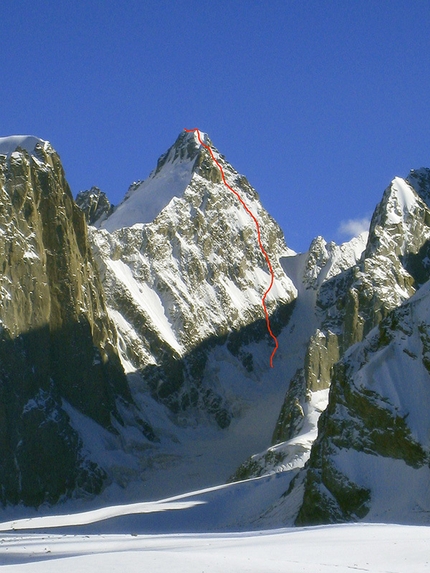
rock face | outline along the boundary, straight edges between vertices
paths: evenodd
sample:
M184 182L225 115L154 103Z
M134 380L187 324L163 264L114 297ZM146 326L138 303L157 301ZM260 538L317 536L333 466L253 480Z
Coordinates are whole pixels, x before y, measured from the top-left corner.
M300 278L302 285L302 297L305 291L314 316L315 328L307 343L303 366L295 374L288 389L273 436L273 444L289 440L300 433L305 419L306 404L311 401L311 394L330 387L333 365L338 361L343 350L344 339L345 319L339 298L339 294L348 288L347 278L358 265L366 243L367 233L340 246L333 243L328 243L321 237L317 237L312 243L309 251L305 256L303 272ZM335 285L338 291L334 293L328 288L335 304L326 307L322 304L328 284Z
M303 418L294 405L295 394L299 403L303 408L303 397L314 391L330 387L333 371L333 366L351 345L359 341L393 310L413 295L420 281L427 280L428 276L426 260L430 229L430 212L425 202L428 192L425 170L411 173L412 179L417 182L417 192L407 180L396 178L384 193L381 203L376 208L371 222L367 244L359 260L348 268L345 263L352 258L332 256L321 238L316 239L311 245L304 280L305 284L316 291L316 308L321 320L314 334L310 339L301 376L302 384L299 391L297 384L291 385L274 434L275 442L291 438L292 427L300 428ZM340 272L324 270L332 259L344 261L344 268L336 267Z
M147 179L133 184L115 210L97 187L79 194L74 204L58 156L49 144L33 137L0 138L0 498L2 505L55 503L70 496L83 497L100 492L107 483L135 492L138 498L147 487L151 498L212 485L230 477L233 481L282 471L286 490L281 499L271 497L260 524L310 524L360 519L429 522L430 425L427 414L430 404L430 169L413 170L407 179L394 178L376 209L368 233L339 246L317 236L307 253L297 255L286 247L281 229L263 208L254 189L203 136L223 168L228 183L235 188L260 222L263 241L275 273L275 284L267 299L273 330L281 342L273 370L268 365L274 341L268 336L261 300L272 278L258 244L254 222L222 180L219 170L194 133L182 133Z
M271 282L267 265L258 245L255 225L232 192L222 183L220 171L194 134L184 132L158 163L157 167L146 181L132 186L125 199L109 217L95 223L99 229L90 231L93 250L103 282L110 314L117 326L120 337L119 349L127 371L140 373L143 384L148 385L152 396L168 406L173 413L179 414L196 408L213 416L220 427L228 426L233 416L232 407L221 393L213 372L208 373L208 356L216 346L226 345L232 360L248 373L254 370L253 354L245 350L245 345L268 339L261 301L262 295ZM281 229L262 207L255 191L244 177L235 172L204 135L207 144L211 145L229 183L237 190L261 223L262 239L271 261L276 277L275 285L266 300L276 333L289 319L296 290L280 265L279 258L288 253Z
M304 502L297 517L298 524L366 518L380 519L383 515L402 520L407 512L420 522L429 503L423 492L422 479L427 480L429 443L425 412L428 405L428 371L426 367L428 320L428 281L430 277L427 255L430 227L430 212L428 205L430 186L429 169L413 170L405 181L397 177L386 191L372 218L368 244L361 263L352 273L354 279L343 301L350 301L343 327L347 345L360 340L363 334L368 334L363 342L348 351L334 369L328 407L321 419L318 439L313 449L305 484ZM381 483L385 483L386 491L399 490L405 485L405 480L413 480L417 488L395 507L381 493ZM377 480L366 474L366 469L370 464Z
M114 208L110 203L105 193L101 191L98 187L93 187L89 190L79 192L76 198L76 203L84 213L88 225L93 225L95 222L106 218L113 212Z
M312 450L305 481L304 500L297 517L297 524L321 523L362 519L401 522L405 520L427 523L430 504L428 494L430 450L430 426L428 412L430 406L429 341L430 318L429 313L429 282L418 293L402 306L392 312L359 344L354 346L335 367L328 407L321 417L318 438Z
M289 487L282 498L273 504L262 517L262 523L278 526L281 514L285 523L303 525L363 519L374 521L400 521L428 523L429 435L427 410L429 405L428 337L429 279L429 225L430 169L413 170L406 179L396 178L386 190L372 218L366 242L363 237L341 247L326 243L321 237L314 240L308 253L287 258L283 265L298 290L298 299L288 328L298 328L303 319L312 326L303 352L302 365L292 377L273 436L272 447L244 461L232 479L243 479L275 472L286 472L290 475Z
M357 263L365 247L367 234L363 235L339 246L333 243L328 243L321 237L317 237L312 243L309 252L282 259L283 268L287 275L291 277L298 291L298 295L293 314L288 325L289 339L284 341L284 345L291 349L289 362L297 358L298 368L293 371L279 416L272 437L272 446L265 451L254 455L243 463L232 477L232 480L254 477L273 472L289 472L292 477L308 460L312 443L316 439L318 418L327 405L328 393L334 363L339 359L339 345L337 336L329 330L324 330L324 316L317 304L319 293L325 282L341 275Z
M74 203L58 156L48 143L32 138L8 138L0 140L0 257L2 268L0 279L0 458L0 502L38 505L46 501L52 502L78 491L82 494L100 491L105 475L103 470L86 458L79 435L72 427L64 406L65 402L107 429L112 429L113 419L119 418L115 400L118 395L127 401L130 397L125 376L116 352L115 331L108 317L98 276L94 269L84 217Z
M427 312L429 217L429 169L412 171L406 181L397 177L387 189L372 218L366 247L357 263L330 277L313 267L312 282L307 281L316 291L316 310L319 320L315 333L310 337L303 365L292 380L274 434L275 448L287 457L289 443L296 443L309 425L307 418L314 413L308 406L322 387L330 387L327 407L318 423L318 435L305 468L294 477L284 503L291 518L296 514L298 525L360 519L382 520L389 519L426 521L425 514L417 510L429 505L421 479L427 480L429 444L427 430L416 431L424 425L427 390L426 350ZM403 495L404 501L394 506L387 492L396 491L399 496L408 479L417 485L416 495ZM312 244L308 260L325 262L323 243L319 240Z

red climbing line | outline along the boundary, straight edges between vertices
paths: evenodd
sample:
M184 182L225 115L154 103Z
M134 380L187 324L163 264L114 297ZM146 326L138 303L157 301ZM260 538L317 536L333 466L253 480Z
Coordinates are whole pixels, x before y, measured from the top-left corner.
M263 246L261 239L260 225L257 219L248 207L237 191L235 190L227 183L224 172L222 167L215 157L211 148L203 142L198 128L183 130L187 132L196 132L199 142L204 148L208 150L213 160L219 169L225 186L235 195L254 222L256 227L259 246L262 253L267 263L271 278L270 285L264 293L262 299L262 305L263 307L268 331L275 343L275 347L270 357L270 366L273 367L273 358L279 346L278 341L271 328L270 320L266 305L266 298L273 286L275 275L270 261L266 251Z

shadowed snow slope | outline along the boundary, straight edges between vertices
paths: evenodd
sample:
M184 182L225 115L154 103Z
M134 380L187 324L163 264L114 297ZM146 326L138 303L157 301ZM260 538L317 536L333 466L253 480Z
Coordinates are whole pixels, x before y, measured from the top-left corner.
M141 534L137 523L149 515L134 515L135 522L126 521L115 532L93 533L79 526L80 516L67 516L68 530L60 529L65 517L51 517L43 532L15 531L0 535L0 564L4 573L48 573L52 572L73 573L77 571L102 571L109 573L117 571L163 573L170 571L177 573L200 573L207 570L216 573L234 573L238 571L276 573L330 573L334 571L345 573L355 570L372 572L409 573L426 572L429 567L428 547L430 539L430 530L426 527L386 525L350 525L235 533ZM166 514L179 522L181 518L187 523L187 509L167 500L164 504L164 513L154 513L154 520ZM127 513L127 507L117 510L118 521L122 512Z

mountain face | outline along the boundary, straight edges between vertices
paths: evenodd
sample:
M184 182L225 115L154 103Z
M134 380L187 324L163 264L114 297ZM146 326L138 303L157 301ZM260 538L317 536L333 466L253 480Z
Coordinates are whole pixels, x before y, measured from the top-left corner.
M74 204L58 155L47 142L28 136L0 138L0 299L0 498L2 505L56 503L71 497L85 499L99 494L106 501L163 497L221 483L277 474L276 488L268 478L264 495L268 509L253 518L252 527L323 523L351 520L428 522L429 441L430 311L430 169L413 170L406 179L395 178L376 207L368 232L340 246L317 237L306 253L297 254L288 249L279 226L263 208L255 191L204 136L229 182L261 223L261 238L276 276L267 300L272 328L280 343L272 369L268 362L274 345L267 330L261 299L272 279L258 244L255 223L223 181L219 169L195 133L184 132L160 159L147 180L134 183L116 208L98 188L79 193Z
M430 476L430 454L428 409L430 405L429 346L429 286L427 282L410 300L394 311L359 344L354 346L335 367L328 408L321 417L318 438L312 451L305 481L304 500L297 517L297 523L319 523L363 519L377 521L410 521L428 523L429 502L428 487Z
M21 503L36 506L72 497L93 496L111 483L112 488L135 484L140 494L165 459L171 460L164 480L173 492L184 486L173 477L183 455L180 446L196 448L195 427L204 428L200 446L207 457L214 457L215 441L230 434L218 434L236 420L233 453L229 445L227 469L218 464L218 475L227 477L254 442L240 444L243 421L252 419L264 396L267 403L266 434L275 420L278 401L271 392L284 393L283 378L278 374L262 386L261 377L268 372L273 342L268 335L260 300L272 278L258 246L255 226L232 193L222 184L219 171L192 134L181 135L145 183L133 184L123 203L114 210L99 188L79 195L80 210L74 203L58 156L48 143L29 136L0 139L2 174L1 252L3 256L1 326L1 462L2 505ZM278 262L281 256L289 253L279 227L261 206L255 190L215 151L224 171L262 223L262 236L276 276L275 285L266 300L275 334L280 332L292 313L296 290ZM201 470L186 463L183 471L202 484ZM260 444L265 432L255 429L255 444ZM151 206L153 219L148 222L147 205ZM87 228L85 220L96 225Z
M274 445L268 451L250 459L247 463L258 462L258 471L264 473L272 451L278 453L278 464L269 468L279 471L309 434L309 427L313 427L313 445L306 466L298 469L283 500L270 511L279 513L281 505L290 521L296 519L297 525L362 519L426 521L424 508L428 505L423 485L428 467L428 436L415 428L424 424L427 399L426 340L428 328L426 321L427 282L429 278L427 253L429 236L429 170L423 169L412 172L406 180L395 178L384 194L373 215L366 245L357 263L331 276L326 276L314 266L314 281L304 280L307 287L315 289L315 311L318 318L317 328L309 340L303 365L292 379L273 435ZM322 413L316 432L314 403L324 388L330 388L326 405L319 403ZM317 239L311 247L307 260L326 261L321 254L323 243ZM400 494L408 479L419 488L411 495ZM403 495L403 502L394 506L391 499ZM413 357L413 365L406 364ZM403 472L403 463L409 468ZM410 392L414 398L404 396Z
M428 481L429 449L427 425L428 389L429 381L427 363L429 325L427 316L429 267L427 255L430 227L430 211L427 203L430 191L429 170L412 171L407 180L396 178L386 191L372 218L367 246L355 275L360 282L353 284L355 303L354 324L359 324L359 331L367 334L363 341L346 352L333 370L328 408L321 418L317 440L313 448L305 482L304 501L297 518L298 524L355 519L404 519L405 514L415 521L422 521L429 502L425 494ZM390 497L400 493L408 481L416 486L393 507ZM379 325L371 330L372 322Z
M318 327L309 342L303 370L296 375L302 379L300 394L330 387L333 366L352 344L358 342L394 309L413 295L421 279L426 280L425 258L430 229L429 224L429 210L423 199L406 180L396 178L384 193L382 200L375 210L370 227L366 245L357 262L348 266L348 261L352 262L351 256L341 256L347 253L330 253L322 239L318 238L312 243L306 263L307 268L303 278L306 288L316 290L316 308L320 321ZM291 433L290 417L295 418L290 406L292 397L288 396L274 435L275 441L282 440ZM365 245L356 239L354 243L343 246L344 251L348 249L358 255ZM344 269L333 263L341 259ZM282 423L283 418L288 420L287 424ZM425 189L420 194L425 197Z
M146 181L132 186L123 201L110 216L101 219L90 232L93 251L102 279L110 315L119 333L119 351L126 371L140 374L141 384L148 385L151 395L182 418L189 411L207 411L222 429L229 425L234 415L233 406L210 364L210 357L220 345L227 349L228 367L251 374L254 370L254 355L245 348L254 341L266 344L267 334L261 299L271 280L267 265L258 245L255 224L234 195L222 182L220 171L207 151L199 144L196 134L184 132L158 163L157 167ZM229 183L238 191L248 206L261 222L262 236L275 273L275 285L266 299L276 333L288 320L297 291L279 263L280 257L288 253L281 229L262 207L255 191L224 159L205 136L206 143L212 147ZM267 361L270 355L270 344L267 344Z
M0 259L2 267L0 278L0 459L0 500L2 504L22 502L31 505L38 505L44 501L55 502L61 497L79 491L81 495L100 491L105 475L102 469L86 457L78 432L71 425L66 408L74 408L110 430L114 420L119 418L115 402L117 396L130 400L126 379L116 351L116 332L107 315L101 285L93 264L84 217L75 204L65 179L59 158L49 144L31 137L0 138Z
M109 216L113 212L114 208L110 203L105 193L103 193L98 187L93 187L89 190L79 192L76 198L76 202L84 213L86 221L89 225L93 225L97 221L102 220Z

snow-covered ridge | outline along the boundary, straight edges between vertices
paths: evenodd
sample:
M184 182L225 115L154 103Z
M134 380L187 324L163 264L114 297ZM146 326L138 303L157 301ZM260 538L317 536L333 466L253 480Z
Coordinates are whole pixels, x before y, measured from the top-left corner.
M139 223L148 223L154 220L157 216L170 202L175 197L182 197L191 180L195 162L200 146L196 133L182 132L175 143L159 160L157 167L145 181L132 185L123 201L117 208L112 215L98 225L110 232L126 227L130 227ZM202 140L206 142L207 136L202 133Z
M30 135L13 135L15 136L1 137L0 140L0 155L11 155L19 147L25 150L30 153L33 153L37 144L44 146L48 143L47 142L37 137Z
M392 187L393 201L392 209L388 214L388 221L394 224L398 224L403 221L404 217L409 213L412 212L415 207L417 200L416 194L411 186L404 179L397 177L392 180Z
M266 484L262 508L247 503L253 514L238 513L242 523L271 518L273 526L295 518L304 489L301 468L308 459L317 433L317 418L327 404L332 367L352 341L351 331L362 339L361 324L378 320L412 294L415 288L412 273L420 263L417 284L426 270L426 253L420 249L430 237L429 213L419 193L400 177L393 181L373 221L369 246L366 233L340 246L317 237L307 254L291 256L280 229L260 204L257 193L202 134L203 141L210 145L230 185L240 190L250 208L261 221L262 236L276 271L276 283L267 300L272 309L290 311L279 319L280 349L275 371L267 370L268 343L255 325L261 322L261 295L271 280L258 247L251 219L220 179L219 169L199 142L198 132L182 133L145 182L134 183L115 213L108 208L105 221L89 231L102 280L110 317L118 332L118 353L129 376L135 406L144 425L144 433L124 404L120 407L125 424L117 439L95 425L85 426L82 413L65 410L91 458L112 478L112 497L118 484L132 498L138 490L153 499L157 488L202 486L226 479L243 459L251 456L263 473L275 472L276 490L269 500ZM428 344L426 323L420 323L403 346L404 330L399 329L395 342L361 369L351 383L373 381L372 389L398 407L416 411L427 404L421 391L408 395L411 385L389 384L393 378L427 380L426 356L420 362L418 349ZM31 152L30 168L50 154L49 144L30 135L0 139L0 152L10 154L11 160L1 157L6 166L26 157L18 148ZM297 393L289 393L285 419L298 433L269 441L289 379L297 383ZM424 412L407 424L423 444L430 430ZM205 504L164 506L164 510L205 511ZM277 502L290 485L293 471L299 475L286 505ZM31 414L40 404L34 397L24 403L23 414ZM415 313L423 321L429 301L425 299ZM387 499L381 495L378 507L388 508ZM28 247L22 259L33 258L33 251ZM416 185L427 176L419 171ZM347 458L352 468L356 451ZM369 485L352 477L362 489ZM400 495L404 483L397 482ZM152 509L146 505L139 513Z
M131 306L145 317L144 325L173 350L182 356L208 337L225 333L227 328L240 328L262 317L261 295L270 283L270 277L258 246L257 236L252 219L222 182L219 169L199 141L197 132L183 132L162 157L146 182L132 186L125 199L111 215L94 223L99 229L91 231L94 252L104 280L107 298L113 311L130 313ZM271 313L277 305L290 303L296 294L294 287L278 263L279 258L288 252L281 230L262 207L256 193L243 176L238 173L213 146L206 134L201 134L201 140L210 145L225 174L226 179L240 191L250 209L260 220L264 244L271 257L277 279L267 299ZM151 298L153 305L143 304Z

